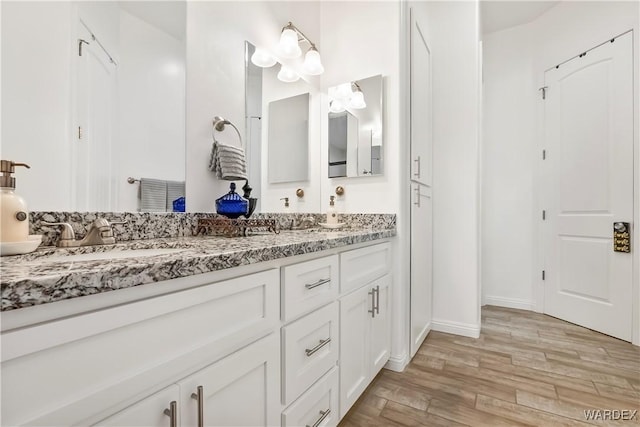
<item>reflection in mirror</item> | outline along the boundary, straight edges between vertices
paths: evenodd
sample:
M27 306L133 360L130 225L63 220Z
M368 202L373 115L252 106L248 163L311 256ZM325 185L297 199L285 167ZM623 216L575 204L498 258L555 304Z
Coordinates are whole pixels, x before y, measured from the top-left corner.
M383 130L382 115L382 75L377 75L365 79L349 82L329 88L329 101L328 138L329 178L379 175L383 173L383 147L382 134Z
M105 211L172 211L174 200L184 196L185 176L185 62L186 7L183 1L152 2L146 1L109 2L93 1L61 2L2 2L2 122L3 158L26 162L32 166L30 176L18 186L33 210Z
M295 182L308 180L309 122L309 93L270 102L268 116L268 171L269 183Z
M245 134L246 136L245 151L247 163L247 171L249 182L252 188L252 196L257 199L257 203L255 212L261 212L261 196L262 192L261 183L261 173L262 167L261 163L262 141L262 90L263 68L255 65L250 59L254 53L256 47L246 40L245 45Z

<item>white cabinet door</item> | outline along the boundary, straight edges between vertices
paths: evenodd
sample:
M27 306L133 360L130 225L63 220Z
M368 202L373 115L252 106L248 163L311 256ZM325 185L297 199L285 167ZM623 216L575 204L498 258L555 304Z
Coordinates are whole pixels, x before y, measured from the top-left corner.
M389 359L390 351L390 321L389 312L391 275L387 275L366 286L375 290L375 310L374 317L371 318L371 378L373 378L382 368Z
M254 427L279 425L280 368L279 341L277 334L270 335L226 357L179 382L181 399L180 412L181 426L198 426L198 417L203 416L201 424L207 426L250 426ZM197 393L202 393L199 401Z
M174 411L178 411L179 389L178 385L172 385L142 400L107 418L93 425L96 426L112 426L145 427L157 426L162 427L171 427L171 407ZM174 405L170 404L174 401ZM176 420L178 414L176 413Z
M412 193L410 246L411 250L410 265L410 275L411 309L410 313L411 325L411 357L413 357L426 337L430 330L432 317L432 207L431 188L418 184L411 184Z
M370 333L373 303L373 293L370 286L365 286L352 293L341 298L340 303L340 417L342 418L368 385L370 376Z
M432 96L431 73L431 52L423 33L418 22L412 17L411 25L410 54L410 75L411 131L410 149L411 153L411 180L430 186L432 182Z

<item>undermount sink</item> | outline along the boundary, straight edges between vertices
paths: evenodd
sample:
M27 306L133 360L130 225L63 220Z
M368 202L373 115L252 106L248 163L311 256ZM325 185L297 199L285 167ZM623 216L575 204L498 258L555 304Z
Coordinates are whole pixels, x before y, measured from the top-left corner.
M129 258L144 257L172 254L186 250L183 248L152 248L150 249L142 249L120 250L76 254L60 255L56 255L46 258L47 261L52 262L92 261L103 260L125 259Z

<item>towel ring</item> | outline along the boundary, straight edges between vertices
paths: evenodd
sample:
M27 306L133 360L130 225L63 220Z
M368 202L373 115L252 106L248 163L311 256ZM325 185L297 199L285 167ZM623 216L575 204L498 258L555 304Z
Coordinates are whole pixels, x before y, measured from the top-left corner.
M213 130L216 131L222 132L227 124L234 128L239 138L240 143L240 147L244 149L244 145L242 140L241 135L237 127L231 122L219 116L215 116L213 120ZM214 141L216 140L214 134L212 134Z

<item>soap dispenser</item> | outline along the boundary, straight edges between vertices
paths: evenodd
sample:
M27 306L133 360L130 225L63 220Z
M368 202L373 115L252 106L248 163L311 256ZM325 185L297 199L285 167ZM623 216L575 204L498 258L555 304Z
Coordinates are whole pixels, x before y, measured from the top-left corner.
M15 172L15 166L22 166L30 168L27 164L4 160L0 160L0 171L2 175L0 179L0 242L24 242L28 240L29 230L28 212L26 203L23 198L14 193L16 179L10 175Z
M330 196L330 202L328 210L327 208L327 213L326 224L331 225L337 225L338 223L338 217L336 212L335 203L335 196Z

